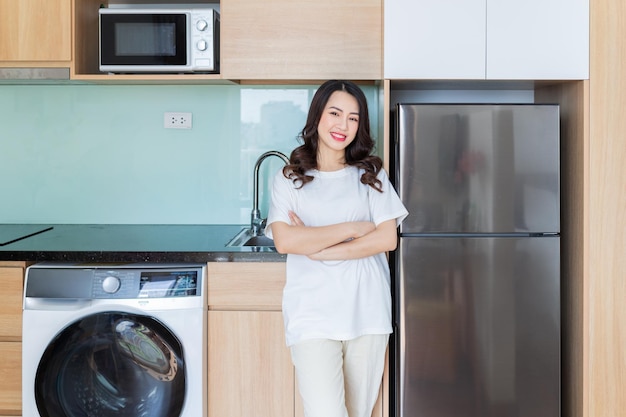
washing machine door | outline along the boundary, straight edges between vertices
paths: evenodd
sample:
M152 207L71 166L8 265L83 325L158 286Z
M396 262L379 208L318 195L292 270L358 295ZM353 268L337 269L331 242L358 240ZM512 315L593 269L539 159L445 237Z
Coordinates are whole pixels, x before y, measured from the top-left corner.
M103 312L84 317L65 328L51 342L42 356L37 370L35 382L35 399L41 417L178 417L181 413L185 396L185 367L181 342L162 323L151 317L121 312Z

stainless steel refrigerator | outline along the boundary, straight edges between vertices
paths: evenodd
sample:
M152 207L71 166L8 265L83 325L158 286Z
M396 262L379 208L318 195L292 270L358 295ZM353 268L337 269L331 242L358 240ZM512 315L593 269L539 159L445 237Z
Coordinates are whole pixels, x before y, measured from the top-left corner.
M394 111L392 179L410 214L401 226L399 247L391 256L394 285L394 336L392 340L392 415L399 417L554 417L560 416L560 235L559 110L557 105L514 105L398 104Z

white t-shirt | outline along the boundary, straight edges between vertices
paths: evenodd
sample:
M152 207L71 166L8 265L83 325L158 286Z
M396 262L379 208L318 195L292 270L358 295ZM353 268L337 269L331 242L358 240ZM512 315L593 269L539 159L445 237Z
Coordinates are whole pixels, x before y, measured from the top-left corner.
M388 334L392 332L391 313L390 278L388 262L384 252L373 256L354 260L336 261L316 261L302 255L288 254L286 264L286 284L283 291L283 314L286 332L286 342L289 347L305 339L322 338L337 340L350 340L366 334ZM315 179L299 189L279 171L274 178L271 201L265 234L272 238L271 224L278 220L290 224L288 212L292 211L297 214L306 226L321 226L351 221L373 221L376 225L395 218L398 226L408 213L390 183L386 172L381 170L378 177L382 184L382 193L360 182L362 170L351 166L338 171L324 172L314 170L308 173Z

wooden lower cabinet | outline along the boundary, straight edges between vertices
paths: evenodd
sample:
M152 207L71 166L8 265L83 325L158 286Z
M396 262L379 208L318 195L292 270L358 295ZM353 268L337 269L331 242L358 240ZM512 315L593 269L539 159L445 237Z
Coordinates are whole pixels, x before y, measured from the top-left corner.
M303 415L295 386L295 374L285 342L281 305L282 293L285 277L285 264L281 262L261 263L219 263L208 264L208 410L208 417L299 417Z
M304 414L289 350L285 343L283 319L281 309L282 290L285 279L285 264L281 262L233 263L208 263L208 417L303 417ZM371 417L385 417L387 404L383 399L388 384L384 384Z
M208 415L212 417L293 417L295 413L294 405L295 393L295 377L288 350L285 344L281 311L209 311L208 316L209 359L208 366Z
M3 266L3 262L0 262L0 301L0 342L5 341L17 341L21 340L22 324L22 295L23 287L24 267Z
M0 416L7 415L15 416L21 414L21 390L22 386L21 373L21 342L0 342L0 376L0 412Z
M22 412L21 393L22 384L21 373L22 345L21 341L22 325L22 297L24 272L26 264L22 262L9 262L1 261L0 267L0 313L0 417L9 416L20 416Z

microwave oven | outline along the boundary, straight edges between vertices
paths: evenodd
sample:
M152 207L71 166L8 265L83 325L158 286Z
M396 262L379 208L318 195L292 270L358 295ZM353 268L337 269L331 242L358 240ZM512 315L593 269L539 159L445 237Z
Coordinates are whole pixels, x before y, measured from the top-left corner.
M141 8L99 8L99 68L101 72L118 73L219 73L219 14L214 8Z

